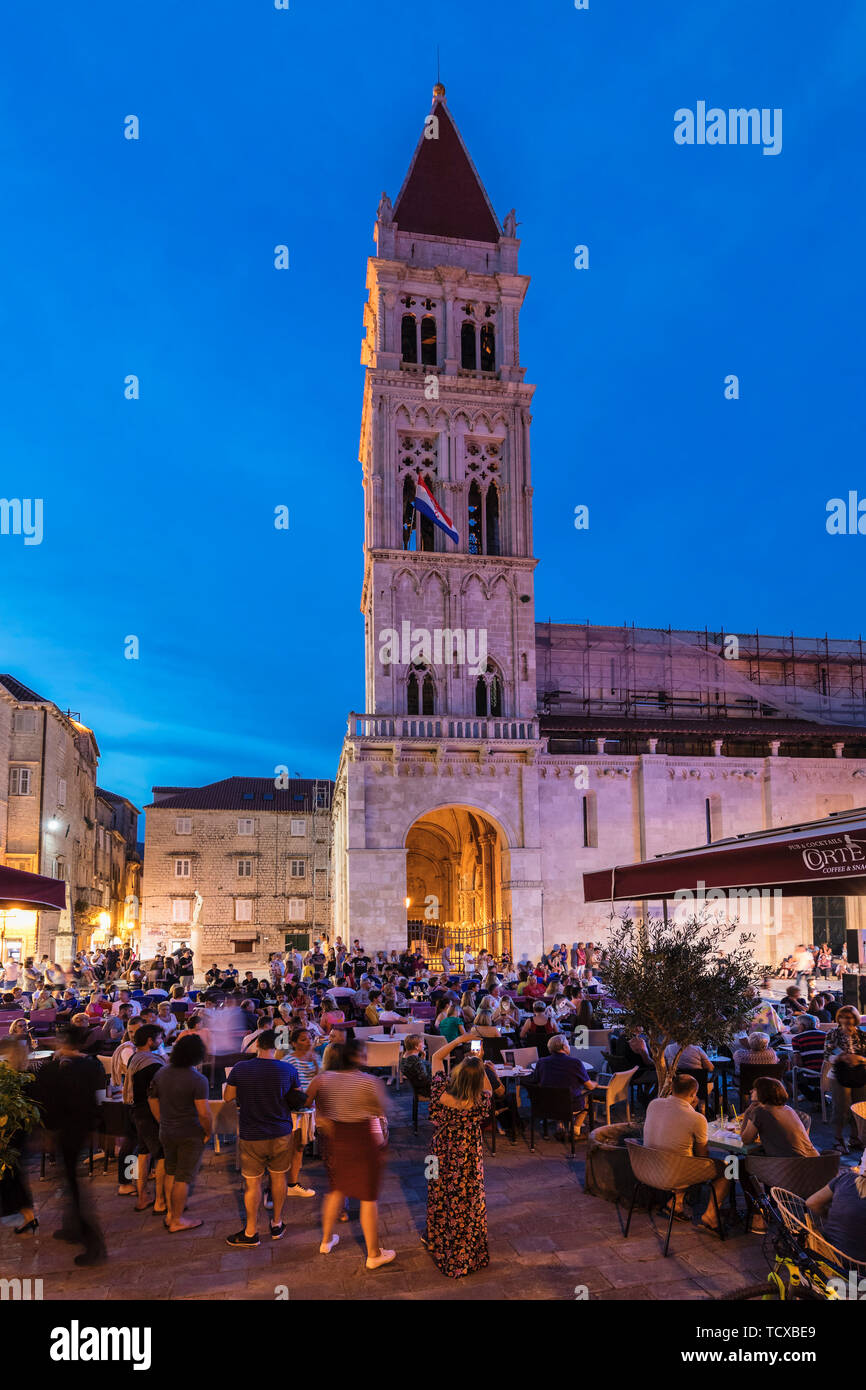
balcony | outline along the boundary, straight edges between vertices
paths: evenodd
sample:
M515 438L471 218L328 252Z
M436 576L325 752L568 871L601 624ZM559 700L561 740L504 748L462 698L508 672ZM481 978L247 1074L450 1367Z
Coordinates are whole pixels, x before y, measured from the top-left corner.
M523 719L504 717L377 715L353 713L348 717L347 732L349 738L378 738L386 740L430 739L515 742L527 742L539 739L539 721L535 719Z

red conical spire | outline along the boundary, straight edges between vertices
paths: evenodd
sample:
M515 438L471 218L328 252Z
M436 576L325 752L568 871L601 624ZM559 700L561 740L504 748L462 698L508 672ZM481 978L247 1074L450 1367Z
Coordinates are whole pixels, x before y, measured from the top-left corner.
M437 236L497 243L502 234L498 221L459 132L446 107L444 86L438 82L433 90L433 106L394 208L394 220L401 231Z

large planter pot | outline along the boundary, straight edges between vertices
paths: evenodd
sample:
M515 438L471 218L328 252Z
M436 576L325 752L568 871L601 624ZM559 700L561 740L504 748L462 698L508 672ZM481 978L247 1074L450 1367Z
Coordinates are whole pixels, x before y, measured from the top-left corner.
M610 1202L623 1201L630 1204L635 1184L625 1142L627 1138L642 1139L643 1123L631 1121L599 1127L590 1133L587 1140L584 1189L589 1194L598 1196Z

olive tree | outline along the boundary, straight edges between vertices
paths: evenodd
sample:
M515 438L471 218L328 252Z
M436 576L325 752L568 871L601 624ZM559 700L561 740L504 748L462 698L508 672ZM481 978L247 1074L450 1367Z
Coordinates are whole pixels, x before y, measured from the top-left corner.
M604 971L605 986L623 1011L618 1020L627 1029L642 1028L656 1069L659 1096L667 1094L683 1049L690 1044L717 1046L731 1041L747 1024L756 1004L761 972L749 946L753 938L730 924L695 916L683 921L617 919L610 927ZM679 1049L669 1068L664 1060L664 1052L673 1043Z

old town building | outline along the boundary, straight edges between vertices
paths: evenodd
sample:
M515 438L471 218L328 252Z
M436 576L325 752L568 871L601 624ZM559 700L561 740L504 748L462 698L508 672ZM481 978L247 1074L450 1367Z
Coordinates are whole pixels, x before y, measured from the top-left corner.
M433 954L445 943L538 955L547 944L604 936L609 906L583 904L582 873L758 829L810 819L866 803L866 668L860 641L535 622L530 436L532 395L520 354L519 320L530 280L519 271L515 216L497 217L438 86L409 170L394 204L383 193L375 224L376 255L368 261L360 460L363 479L365 668L364 710L349 717L334 793L334 931L376 950L422 940ZM844 925L866 925L861 899L786 900L779 916L754 922L757 950L767 962L812 936L841 946Z
M0 959L45 954L66 962L76 950L116 936L124 939L133 932L125 904L129 884L135 882L134 861L136 809L130 802L97 791L98 746L94 733L70 709L65 711L8 674L0 677L0 854L6 865L65 880L69 886L67 912L0 911ZM125 804L123 844L116 837L109 801ZM99 796L108 797L101 814Z
M315 780L232 777L198 788L153 787L153 803L147 807L141 950L145 958L185 942L193 947L197 971L215 962L257 972L265 968L270 953L295 945L306 950L315 937L330 934L331 824L332 782Z

